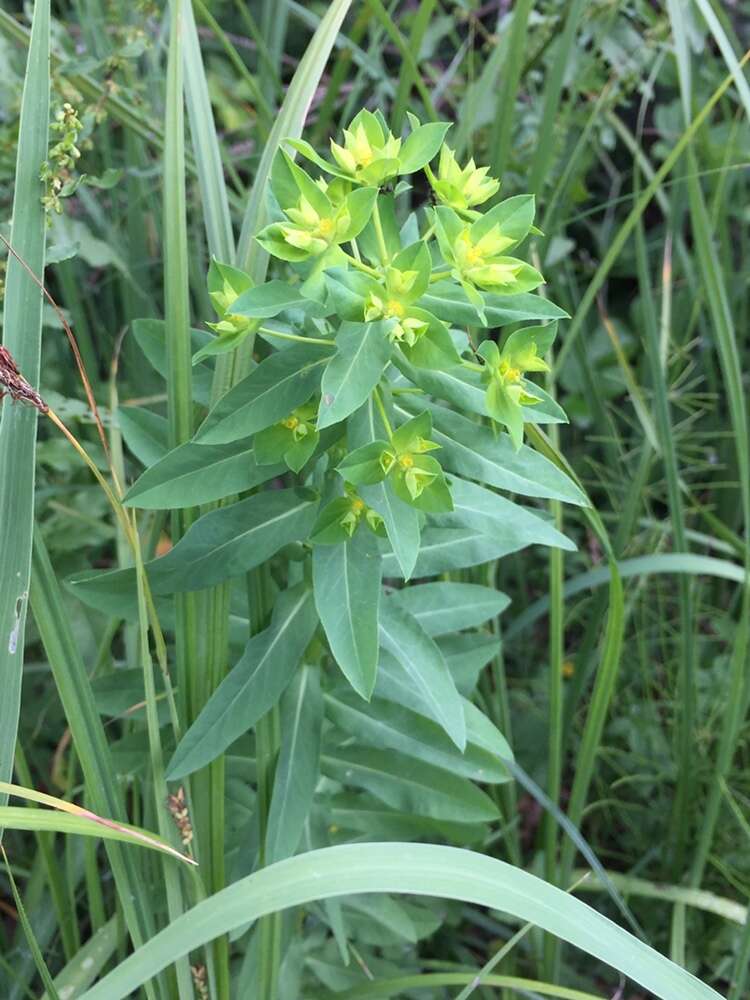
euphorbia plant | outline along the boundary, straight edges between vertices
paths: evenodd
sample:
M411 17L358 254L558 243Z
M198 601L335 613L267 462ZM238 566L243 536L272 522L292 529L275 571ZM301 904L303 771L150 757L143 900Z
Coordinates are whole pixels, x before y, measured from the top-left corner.
M233 630L234 665L176 743L166 777L181 782L225 752L254 759L273 787L261 796L252 819L258 863L268 863L307 848L355 837L375 809L380 835L477 843L498 808L476 784L506 782L511 751L502 735L471 699L481 670L497 652L497 641L480 627L500 613L508 602L475 568L532 544L573 547L538 510L500 493L585 503L579 489L550 461L522 443L524 422L563 422L565 414L528 373L542 372L562 311L533 291L543 280L518 249L533 230L534 198L521 194L488 207L500 184L472 162L463 165L445 142L449 125L412 122L407 136L393 137L379 113L360 111L326 160L304 141L285 142L275 158L268 195L269 221L256 238L271 257L271 277L261 286L228 262L210 263L211 334L195 331L194 401L204 405L213 357L252 339L255 361L251 370L206 412L193 440L151 464L132 487L125 503L150 510L209 505L169 553L145 566L158 608L170 595L230 581L235 621L246 615L252 635L242 644ZM129 569L79 578L73 587L90 604L132 617L137 609L134 571ZM160 323L136 323L135 336L156 368L163 369ZM270 736L257 727L271 713L281 720Z

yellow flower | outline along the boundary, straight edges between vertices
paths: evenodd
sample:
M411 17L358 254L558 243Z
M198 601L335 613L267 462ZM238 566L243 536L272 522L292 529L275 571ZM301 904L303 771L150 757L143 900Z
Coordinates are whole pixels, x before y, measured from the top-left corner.
M331 216L322 216L305 197L301 196L296 206L285 209L285 214L291 222L280 224L279 231L286 242L292 246L309 252L316 255L322 253L331 245L348 229L351 221L348 211L342 208Z
M495 225L476 242L473 242L470 229L465 227L454 243L455 262L458 270L464 278L480 288L491 289L513 284L522 267L521 261L501 257L502 251L512 244L513 240L501 234L499 226Z
M383 160L395 160L398 156L401 146L401 141L388 132L381 145L373 144L367 135L364 125L361 121L353 130L344 129L344 146L340 145L331 139L330 145L332 154L341 170L350 175L356 176L378 161Z
M488 176L488 167L477 167L472 157L463 169L458 164L454 152L444 144L440 153L437 177L428 166L424 167L429 181L439 200L459 212L469 212L472 207L484 203L498 191L501 182Z

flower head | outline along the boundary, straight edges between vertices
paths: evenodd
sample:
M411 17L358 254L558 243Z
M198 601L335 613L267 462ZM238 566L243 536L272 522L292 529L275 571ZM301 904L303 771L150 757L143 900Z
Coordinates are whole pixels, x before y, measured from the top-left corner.
M525 372L548 371L549 367L540 354L552 343L556 329L556 324L546 327L531 327L519 330L509 336L501 351L494 341L488 340L480 345L479 352L485 363L483 377L487 384L486 403L490 416L507 427L514 444L519 449L523 436L523 406L535 405L540 400L533 393L535 387L524 379Z
M521 270L524 262L501 256L503 250L512 244L513 240L501 234L499 226L495 226L475 240L469 227L464 228L454 243L453 249L456 268L462 278L480 289L492 290L513 284Z
M468 214L474 206L484 203L499 190L500 182L488 175L489 167L477 167L472 157L463 169L458 164L454 153L447 145L443 145L440 152L437 177L428 165L425 169L428 179L439 201L460 213Z
M340 145L332 139L330 143L331 152L338 167L355 181L366 183L380 183L396 175L399 169L398 155L401 149L401 140L382 127L376 116L368 112L363 112L354 119L349 128L343 130L344 144Z

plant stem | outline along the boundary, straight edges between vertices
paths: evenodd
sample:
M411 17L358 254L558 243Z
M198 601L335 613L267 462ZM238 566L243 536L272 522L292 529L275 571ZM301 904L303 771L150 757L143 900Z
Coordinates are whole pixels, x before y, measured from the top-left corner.
M385 409L379 389L376 387L373 391L373 395L382 420L390 440L393 438L393 431Z
M385 265L389 262L389 255L388 253L377 200L374 205L372 217L375 232L382 264Z
M380 271L366 264L357 256L348 253L342 249L342 252L349 262L357 269L367 274L372 277L382 280L382 275Z
M301 336L273 330L265 327L260 327L258 331L264 335L295 342L321 345L334 348L336 344L331 340L320 338Z

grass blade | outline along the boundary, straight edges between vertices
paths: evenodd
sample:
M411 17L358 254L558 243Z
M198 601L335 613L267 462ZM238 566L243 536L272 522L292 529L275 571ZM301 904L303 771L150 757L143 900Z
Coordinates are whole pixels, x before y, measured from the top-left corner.
M719 1000L716 992L577 899L530 874L497 860L457 848L423 844L379 843L340 846L318 850L277 863L243 879L201 903L172 924L83 995L82 1000L120 1000L166 964L212 938L266 914L311 901L345 895L352 892L394 892L458 899L502 910L534 924L576 945L634 980L656 996L668 1000Z
M20 705L26 615L31 566L35 470L36 408L24 405L11 406L7 397L0 416L0 547L2 562L0 569L0 715L0 779L10 778L12 771ZM38 0L35 7L23 95L16 167L11 245L35 275L43 275L45 256L46 223L39 177L40 164L47 159L50 88L49 68L50 0ZM35 387L39 379L41 342L42 294L19 260L12 256L8 263L3 320L3 340L26 380ZM0 805L7 800L0 792Z

